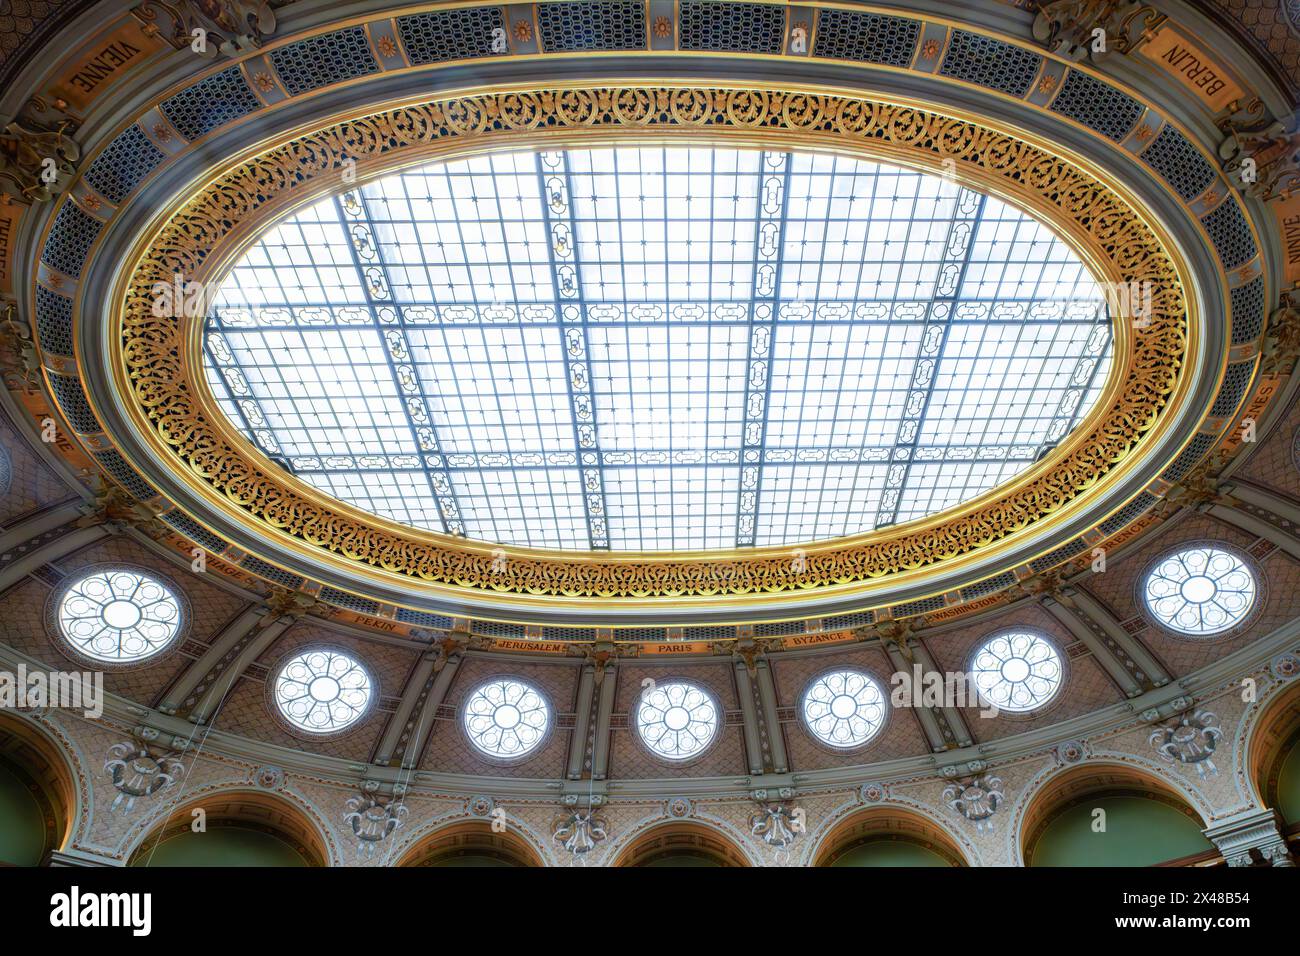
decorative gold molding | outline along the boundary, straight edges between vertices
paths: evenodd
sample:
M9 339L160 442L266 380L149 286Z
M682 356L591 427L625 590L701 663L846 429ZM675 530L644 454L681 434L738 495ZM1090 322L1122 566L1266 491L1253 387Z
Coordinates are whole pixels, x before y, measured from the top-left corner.
M346 565L457 590L575 598L650 598L792 593L842 586L968 557L1060 511L1121 468L1176 394L1189 347L1187 306L1175 257L1141 211L1120 189L1052 149L972 120L914 106L842 95L751 88L630 86L477 93L388 109L326 127L264 149L213 177L144 239L111 318L121 333L121 354L112 357L133 417L194 488L254 519L261 532L295 545L299 553L341 557ZM494 148L687 136L712 140L853 152L933 170L954 159L961 178L1035 212L1060 228L1105 282L1150 283L1154 312L1149 322L1118 321L1115 372L1095 412L1049 458L1014 481L954 511L879 532L808 546L802 572L794 573L787 549L661 555L552 552L512 547L503 572L492 546L384 522L325 496L267 464L219 413L207 389L199 358L201 323L153 315L153 286L178 274L200 282L217 278L270 221L335 186L344 161L355 161L359 180L430 158Z

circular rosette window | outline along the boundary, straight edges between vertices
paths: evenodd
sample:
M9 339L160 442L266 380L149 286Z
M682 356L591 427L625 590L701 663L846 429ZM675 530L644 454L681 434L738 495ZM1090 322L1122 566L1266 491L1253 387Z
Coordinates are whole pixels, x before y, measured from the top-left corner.
M971 670L981 701L1012 713L1023 713L1038 709L1053 699L1060 688L1063 675L1063 665L1059 652L1051 642L1035 632L1016 632L999 634L986 641L973 656Z
M689 760L702 754L713 741L719 731L721 710L715 698L701 686L682 681L655 684L653 681L644 687L636 708L636 728L642 742L657 756L674 761Z
M879 683L865 672L849 669L829 671L815 679L803 694L802 715L809 732L821 743L837 749L850 749L862 746L872 739L882 728L887 714L887 701Z
M181 601L171 587L147 573L133 569L95 569L76 578L64 588L55 612L59 632L74 653L94 661L112 664L130 664L153 658L171 646L179 633L183 619Z
M464 729L472 744L481 752L496 758L509 760L523 757L535 751L545 739L551 727L551 713L547 701L535 687L516 679L500 678L480 685L471 692L464 705L462 717Z
M331 734L340 732L354 725L367 714L373 699L373 682L365 666L348 654L334 649L313 649L293 656L282 666L274 682L274 702L281 716L296 729L311 734Z
M1234 552L1210 544L1179 550L1160 559L1149 570L1142 586L1147 609L1162 625L1180 634L1196 637L1208 637L1229 631L1244 621L1256 605L1258 587L1255 575L1245 561Z

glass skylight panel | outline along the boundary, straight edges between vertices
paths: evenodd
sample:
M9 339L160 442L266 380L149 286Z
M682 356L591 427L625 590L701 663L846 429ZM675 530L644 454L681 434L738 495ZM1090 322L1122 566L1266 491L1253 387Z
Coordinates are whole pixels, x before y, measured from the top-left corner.
M588 539L581 479L577 469L545 468L519 468L453 472L453 479L467 536L498 543L563 548L586 548Z
M567 389L562 340L554 327L515 325L411 328L406 332L419 380L430 384L440 446L444 452L550 451L574 447L573 419ZM455 388L440 387L436 383L455 382Z
M307 207L269 231L235 267L215 303L204 352L218 407L260 448L324 492L391 520L496 543L579 549L671 550L798 544L925 516L985 492L1028 467L1087 414L1107 379L1111 344L1105 305L1087 268L1051 230L1012 207L938 177L839 156L705 148L630 147L498 153L401 172Z
M626 324L594 327L589 330L588 345L595 374L596 411L601 449L609 451L711 449L740 447L750 331L747 321L709 324Z

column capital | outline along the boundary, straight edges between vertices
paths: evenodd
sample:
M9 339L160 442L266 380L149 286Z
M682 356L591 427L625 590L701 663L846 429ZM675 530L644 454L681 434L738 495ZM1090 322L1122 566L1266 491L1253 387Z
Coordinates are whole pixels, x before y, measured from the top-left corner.
M1230 866L1250 866L1255 864L1257 857L1274 866L1296 866L1282 832L1280 819L1273 808L1255 808L1235 815L1205 828L1203 832L1223 854Z

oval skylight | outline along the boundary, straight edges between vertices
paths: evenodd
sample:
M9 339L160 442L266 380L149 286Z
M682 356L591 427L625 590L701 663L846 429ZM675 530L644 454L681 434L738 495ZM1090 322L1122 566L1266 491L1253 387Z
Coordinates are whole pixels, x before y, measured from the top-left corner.
M268 231L233 268L209 316L204 348L208 380L225 415L260 449L314 487L386 519L496 543L579 549L672 550L792 544L853 534L929 515L977 496L1022 472L1065 437L1094 404L1110 369L1111 331L1104 302L1090 272L1050 229L1003 203L937 177L845 157L706 148L648 147L494 154L402 172L314 204Z

